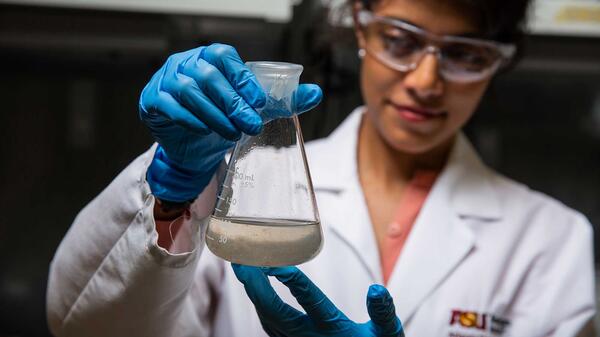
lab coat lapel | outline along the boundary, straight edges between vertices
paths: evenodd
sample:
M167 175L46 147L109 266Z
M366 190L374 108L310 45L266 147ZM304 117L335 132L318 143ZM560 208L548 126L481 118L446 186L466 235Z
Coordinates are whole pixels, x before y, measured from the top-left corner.
M457 139L446 166L436 181L416 221L387 286L396 300L398 316L407 322L425 298L465 259L476 244L475 234L466 222L474 217L481 223L493 222L501 217L500 207L491 181L493 175L481 161L462 133ZM364 109L358 108L327 138L311 144L307 157L313 178L313 184L316 192L336 195L334 203L329 202L323 212L331 215L330 219L324 219L323 226L349 246L376 283L382 283L380 259L365 200L360 186L356 160L358 132Z
M317 202L319 202L319 193L334 194L335 203L327 202L327 209L322 210L323 214L327 213L331 217L322 219L324 228L330 233L339 237L341 241L348 245L369 274L373 282L381 283L381 271L378 251L363 193L359 182L356 157L357 149L358 130L361 122L364 108L356 108L352 113L330 136L311 145L307 154L315 191L317 192ZM329 239L325 236L325 245Z
M338 204L346 206L351 205L352 209L338 209L338 216L340 220L332 226L332 232L337 235L349 245L352 247L354 253L359 259L370 276L372 283L382 283L382 278L381 265L376 241L362 190L358 182L354 182L341 196L343 200Z
M407 323L424 299L451 274L473 249L476 243L475 234L467 222L467 218L479 218L475 223L484 223L498 219L500 212L497 199L490 182L488 169L481 163L476 154L464 136L459 135L446 166L435 183L415 223L394 270L388 286L395 299L399 317Z

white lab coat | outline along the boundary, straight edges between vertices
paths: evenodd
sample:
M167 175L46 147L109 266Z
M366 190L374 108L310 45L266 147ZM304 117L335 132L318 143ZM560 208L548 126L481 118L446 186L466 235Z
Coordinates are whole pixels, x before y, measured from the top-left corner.
M592 242L592 229L585 217L550 198L495 173L482 163L465 137L460 135L446 166L435 183L416 221L387 286L393 297L407 336L503 336L524 337L547 336L574 336L595 314ZM233 337L265 336L252 305L228 264L205 250L201 233L206 222L198 220L210 214L215 196L215 179L193 205L192 237L193 251L173 255L157 246L152 213L154 199L145 180L145 173L153 154L153 148L133 162L94 200L80 213L59 248L51 265L48 293L48 316L51 330L59 336L206 336ZM323 227L325 242L321 254L300 268L352 319L359 322L368 320L365 299L369 285L383 282L378 251L357 173L356 156L358 130L362 114L359 108L328 138L308 143L306 149ZM297 305L285 287L273 282L285 301Z

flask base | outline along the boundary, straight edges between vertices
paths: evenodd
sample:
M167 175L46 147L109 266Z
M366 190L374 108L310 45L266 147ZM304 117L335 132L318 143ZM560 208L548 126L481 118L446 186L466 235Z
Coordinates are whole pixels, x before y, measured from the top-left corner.
M211 216L206 233L206 245L215 255L232 262L245 265L270 267L296 265L308 261L318 254L322 245L322 235L320 223L292 220L271 219L223 218Z

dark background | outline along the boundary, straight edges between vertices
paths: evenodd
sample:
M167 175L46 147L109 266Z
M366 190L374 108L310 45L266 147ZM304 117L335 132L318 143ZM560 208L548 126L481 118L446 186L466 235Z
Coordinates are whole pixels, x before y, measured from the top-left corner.
M132 159L150 146L152 139L137 117L138 93L170 53L217 41L234 45L245 60L284 60L304 64L303 82L318 82L325 91L325 99L319 108L301 117L305 139L325 136L361 101L357 79L358 61L352 40L327 26L318 2L306 0L296 7L291 23L271 23L260 20L194 16L129 13L0 5L0 130L1 134L0 151L0 206L0 336L48 336L45 318L45 295L48 267L54 252L77 212L106 186ZM495 81L467 132L486 162L501 172L546 193L583 212L594 225L600 223L600 38L529 36L525 60L512 72L501 76Z

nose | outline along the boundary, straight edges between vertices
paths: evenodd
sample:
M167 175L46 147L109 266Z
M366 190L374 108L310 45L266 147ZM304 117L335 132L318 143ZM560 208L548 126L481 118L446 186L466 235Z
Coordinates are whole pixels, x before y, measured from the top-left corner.
M444 88L444 83L439 73L439 59L435 53L426 53L422 58L415 69L406 74L403 81L405 86L411 95L420 100L431 100L439 97L443 94Z

